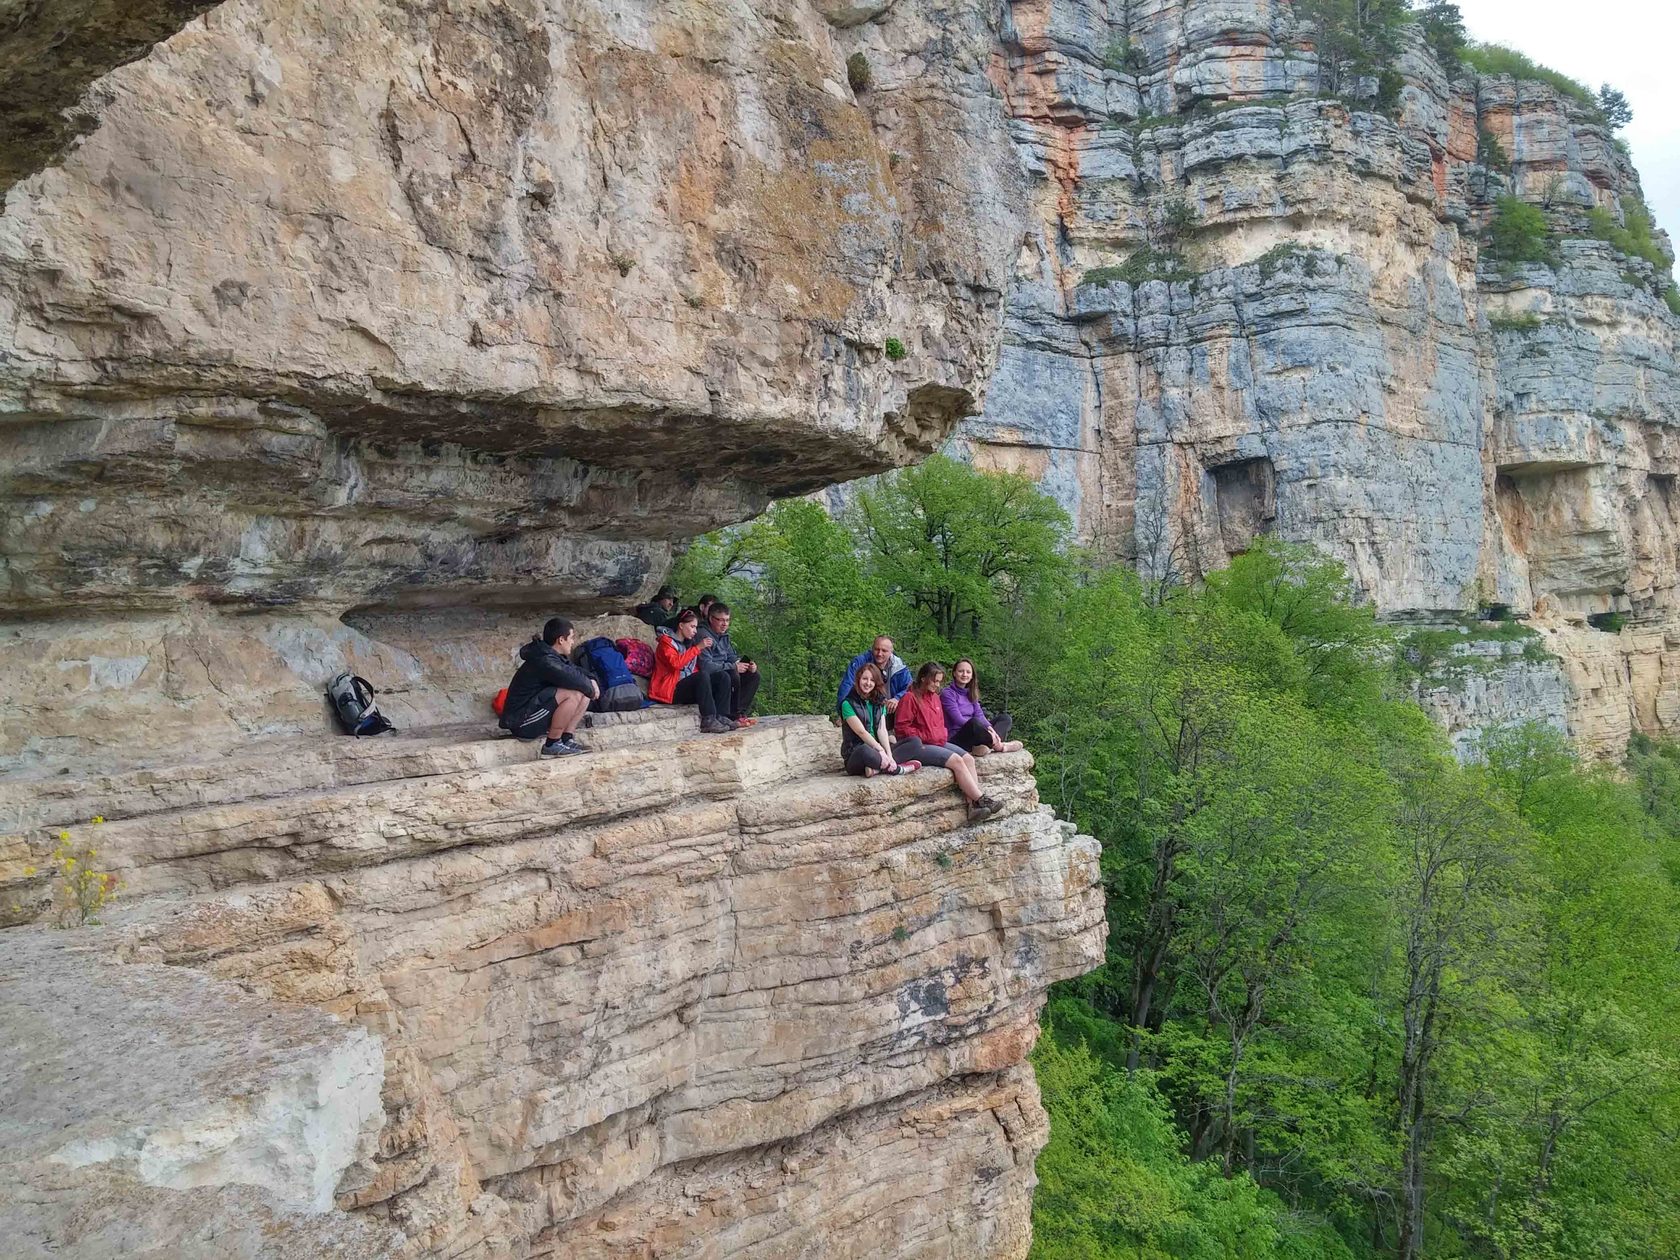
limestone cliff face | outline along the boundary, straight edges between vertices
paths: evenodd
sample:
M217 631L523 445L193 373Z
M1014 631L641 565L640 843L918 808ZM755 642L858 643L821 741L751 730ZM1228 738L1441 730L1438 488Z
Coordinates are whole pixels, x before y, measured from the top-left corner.
M1496 602L1536 624L1559 664L1486 693L1479 708L1451 700L1438 710L1460 730L1491 720L1562 712L1583 746L1614 753L1634 728L1665 729L1680 719L1680 618L1672 506L1680 416L1679 324L1653 289L1651 268L1584 237L1584 212L1638 194L1638 177L1605 128L1546 85L1463 75L1452 81L1420 46L1403 53L1393 118L1322 96L1312 46L1282 0L1144 0L1124 7L1048 0L1015 5L992 71L1008 103L1013 137L1033 180L1032 213L1007 306L1004 350L983 412L961 430L978 462L1028 472L1060 496L1096 544L1148 567L1192 573L1222 564L1261 530L1315 543L1339 557L1384 612L1413 620ZM1510 191L1545 208L1562 239L1557 266L1501 267L1483 257L1480 234L1497 198ZM1142 249L1177 253L1162 279L1115 274ZM1619 636L1588 627L1588 615L1630 613ZM1509 157L1509 171L1489 155L1484 133Z
M661 576L672 545L791 494L910 461L934 449L976 401L994 359L1002 294L1018 234L1022 181L986 68L995 41L983 5L906 3L864 28L872 9L820 4L623 5L530 0L306 5L229 0L87 89L74 150L11 186L0 226L0 672L30 680L0 704L0 767L91 750L126 756L120 726L143 720L224 737L318 726L317 675L334 661L385 676L421 674L402 613L621 608ZM449 698L411 689L415 716L449 716ZM853 51L869 58L871 86L854 94L844 64ZM7 150L13 165L51 160L52 145ZM193 6L139 4L155 25ZM885 358L888 336L909 353Z
M1048 1131L1025 1058L1047 985L1100 962L1104 932L1096 843L1039 808L1025 752L987 759L986 787L1009 805L990 822L966 828L946 775L866 782L835 773L837 736L825 718L771 718L737 735L696 737L692 709L656 709L597 720L590 757L538 762L531 746L453 729L372 741L284 739L148 771L0 786L0 910L14 923L42 912L44 858L59 824L71 824L123 881L120 908L99 927L59 934L19 925L0 932L0 1220L11 1256L125 1257L167 1239L172 1257L876 1257L1022 1257L1027 1249L1033 1160Z
M946 776L847 780L826 719L773 719L728 737L695 738L693 710L657 710L597 724L590 757L539 762L532 746L491 738L487 702L541 617L585 616L584 634L646 629L602 617L650 591L680 542L790 495L914 461L944 442L990 378L1027 189L992 77L998 14L978 3L282 0L47 0L0 20L0 191L0 1055L0 1230L12 1255L224 1257L1023 1257L1044 1117L1027 1062L1047 986L1096 966L1105 943L1095 845L1039 807L1026 753L991 758L984 774L1006 811L968 828ZM120 907L97 929L47 934L50 852L66 826L121 880ZM320 687L344 667L373 679L403 734L374 743L331 738Z

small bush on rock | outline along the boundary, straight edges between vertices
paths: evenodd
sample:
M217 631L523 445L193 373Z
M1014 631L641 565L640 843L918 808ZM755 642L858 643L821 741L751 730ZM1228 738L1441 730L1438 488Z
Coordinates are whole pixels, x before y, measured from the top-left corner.
M884 343L884 353L888 360L895 362L901 361L907 357L908 351L903 342L898 337L887 337Z
M1546 218L1540 209L1513 196L1499 198L1496 212L1487 229L1487 251L1490 257L1506 263L1551 263L1553 259L1553 246Z
M54 921L61 929L98 924L97 912L113 899L120 881L115 874L97 870L97 851L89 845L77 845L69 831L61 831L50 861L55 873L53 892ZM95 826L103 823L103 817L95 817L92 821ZM35 874L34 867L29 867L25 874Z
M1669 263L1654 235L1655 225L1650 212L1637 197L1623 197L1621 203L1623 223L1619 225L1609 211L1596 207L1587 213L1588 234L1594 238L1609 243L1626 257L1643 259L1662 273L1668 269Z
M1476 162L1489 169L1509 174L1511 170L1511 162L1499 140L1486 126L1479 128Z
M860 51L851 54L847 59L846 66L848 84L855 93L867 90L872 83L872 70L868 60L864 53Z

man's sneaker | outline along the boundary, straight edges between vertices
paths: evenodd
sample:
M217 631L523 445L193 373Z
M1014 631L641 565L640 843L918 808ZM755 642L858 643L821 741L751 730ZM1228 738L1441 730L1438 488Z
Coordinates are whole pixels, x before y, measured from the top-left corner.
M710 734L729 733L735 729L732 723L727 719L716 716L710 716L701 718L700 728L701 732Z
M562 741L575 753L586 753L592 751L591 746L578 739L572 734L568 734L562 737Z
M540 751L540 756L547 758L580 754L588 751L587 747L574 740L557 739L555 740L545 740Z

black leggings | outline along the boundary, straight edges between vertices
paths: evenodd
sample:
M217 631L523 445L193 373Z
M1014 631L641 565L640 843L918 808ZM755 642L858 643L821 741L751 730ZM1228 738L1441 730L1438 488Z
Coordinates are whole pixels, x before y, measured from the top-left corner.
M726 675L731 681L733 694L729 717L737 719L750 715L760 682L760 675L756 669L745 673L736 673L731 671Z
M878 772L882 770L883 760L880 752L868 744L859 742L846 759L845 769L847 774L861 776L866 769ZM894 761L901 764L908 760L920 760L925 747L918 738L909 737L892 743L891 748Z
M715 671L707 674L695 673L678 681L673 693L673 704L698 704L702 717L712 717L728 710L731 696L730 674L723 671Z
M967 751L982 745L989 747L991 743L986 724L976 717L970 719L959 729L950 733L950 742ZM1007 713L999 713L993 717L991 724L1000 741L1007 741L1012 727L1012 719Z
M702 717L724 716L733 720L749 714L759 686L760 677L757 671L738 673L731 668L693 674L679 681L673 694L674 704L698 703Z

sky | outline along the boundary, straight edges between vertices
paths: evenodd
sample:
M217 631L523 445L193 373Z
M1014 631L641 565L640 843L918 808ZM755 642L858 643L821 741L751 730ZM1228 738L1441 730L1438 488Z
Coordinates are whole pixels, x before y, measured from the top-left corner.
M1629 144L1648 200L1657 221L1680 247L1680 56L1680 4L1673 0L1457 0L1469 34L1474 39L1513 46L1536 61L1567 74L1594 89L1607 82L1625 93L1634 112L1633 122L1621 133Z

